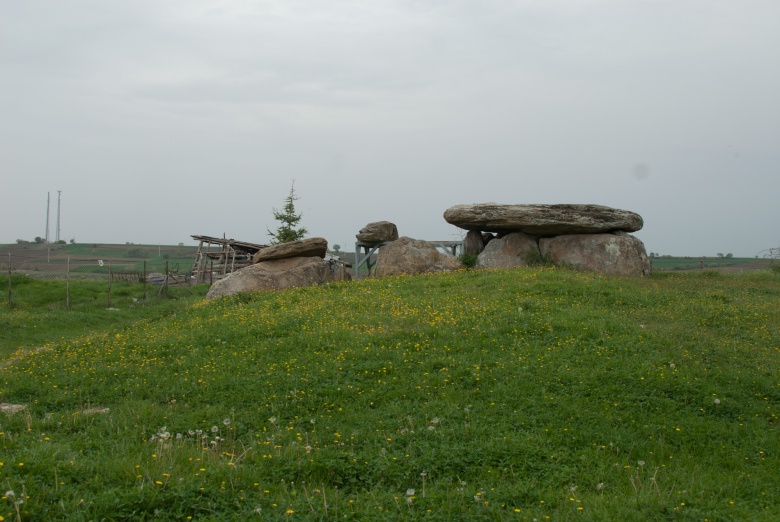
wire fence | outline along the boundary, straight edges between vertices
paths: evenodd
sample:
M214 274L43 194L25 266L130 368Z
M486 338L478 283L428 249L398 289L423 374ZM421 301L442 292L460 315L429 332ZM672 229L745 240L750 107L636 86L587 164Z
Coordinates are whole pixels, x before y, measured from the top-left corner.
M111 259L28 257L9 254L0 258L0 271L7 276L7 297L3 301L10 307L21 304L52 303L52 292L63 290L61 304L67 307L77 304L105 302L105 306L112 307L112 296L115 303L129 299L136 300L167 296L172 292L188 291L193 280L190 271L180 271L178 264L173 265L164 260L149 262L145 260L128 264L128 259Z

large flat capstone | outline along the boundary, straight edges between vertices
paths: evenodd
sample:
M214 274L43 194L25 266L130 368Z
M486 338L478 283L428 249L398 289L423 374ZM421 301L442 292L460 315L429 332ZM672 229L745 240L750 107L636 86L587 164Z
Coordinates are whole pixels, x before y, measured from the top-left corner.
M619 231L634 232L643 228L643 218L634 212L594 204L513 204L481 203L456 205L444 211L444 219L449 223L463 229L493 232L522 232L533 235L543 237L571 234L593 234Z
M253 263L257 264L264 261L297 257L317 257L324 258L327 251L327 240L323 238L318 238L314 237L275 245L263 249L257 252L253 257Z

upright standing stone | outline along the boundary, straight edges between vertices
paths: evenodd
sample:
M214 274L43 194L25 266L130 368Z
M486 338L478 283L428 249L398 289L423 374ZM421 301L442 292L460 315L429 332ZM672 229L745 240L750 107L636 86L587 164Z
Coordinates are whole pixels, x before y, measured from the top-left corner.
M481 253L485 246L483 235L480 231L473 230L469 230L465 237L463 245L464 253L470 256L477 256Z

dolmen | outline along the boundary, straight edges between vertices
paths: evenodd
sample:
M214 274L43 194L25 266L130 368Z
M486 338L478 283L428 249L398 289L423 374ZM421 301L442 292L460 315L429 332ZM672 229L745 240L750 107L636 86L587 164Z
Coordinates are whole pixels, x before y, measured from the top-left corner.
M278 244L259 250L253 257L253 265L238 270L215 282L207 293L207 298L221 297L241 292L283 290L288 288L317 285L350 279L345 264L333 259L326 259L327 241L323 238L309 238L301 240Z
M630 275L649 275L651 266L643 243L630 233L643 228L643 217L633 212L592 204L513 204L481 203L456 205L444 211L444 218L447 222L467 231L464 241L464 254L477 256L476 267L481 268L504 268L527 265L545 261L568 267L607 274Z

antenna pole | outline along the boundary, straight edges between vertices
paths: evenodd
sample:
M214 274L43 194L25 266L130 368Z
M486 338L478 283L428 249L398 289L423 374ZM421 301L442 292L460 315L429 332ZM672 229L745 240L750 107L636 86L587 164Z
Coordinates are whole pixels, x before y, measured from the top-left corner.
M47 205L46 220L45 243L49 243L50 237L49 229L50 217L50 192L47 192Z
M60 205L61 195L62 191L58 190L58 201L57 218L56 239L58 243L60 239Z

